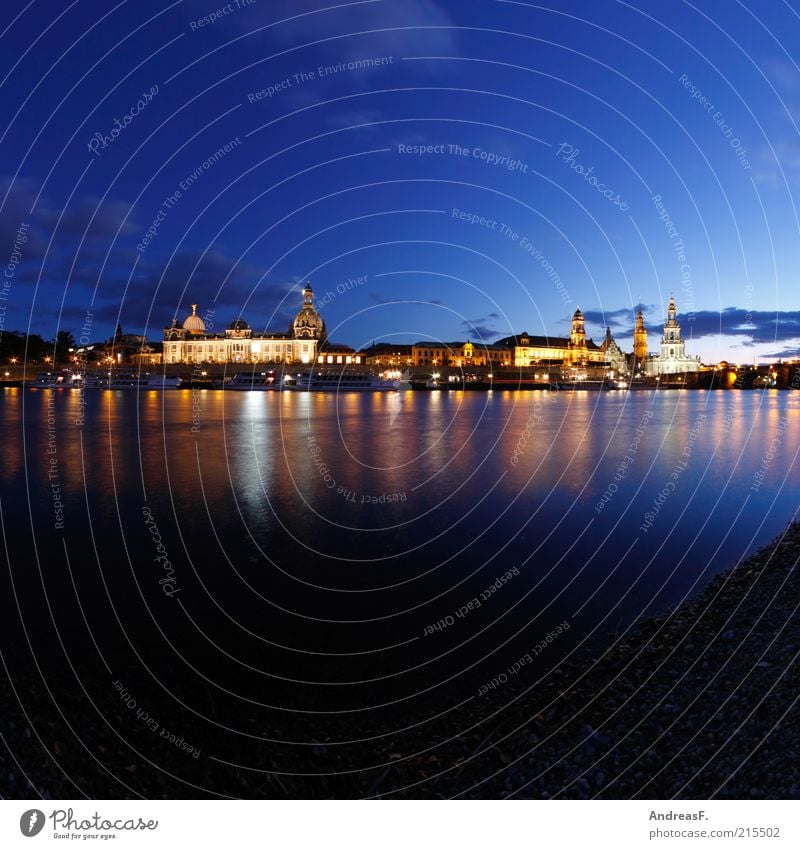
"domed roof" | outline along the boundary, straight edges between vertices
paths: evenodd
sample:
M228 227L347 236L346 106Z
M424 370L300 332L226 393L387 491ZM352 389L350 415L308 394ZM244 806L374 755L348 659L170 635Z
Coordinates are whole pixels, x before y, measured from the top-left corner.
M580 308L577 308L573 314L573 318L583 318L583 314Z
M314 307L313 300L313 293L310 284L307 284L303 290L302 305L292 324L291 331L296 338L312 338L325 340L325 326L322 317Z
M197 304L192 304L192 313L183 321L183 329L192 334L201 334L205 333L205 325L202 319L196 314Z
M239 318L228 324L227 329L236 331L249 330L250 328L249 324L242 318Z

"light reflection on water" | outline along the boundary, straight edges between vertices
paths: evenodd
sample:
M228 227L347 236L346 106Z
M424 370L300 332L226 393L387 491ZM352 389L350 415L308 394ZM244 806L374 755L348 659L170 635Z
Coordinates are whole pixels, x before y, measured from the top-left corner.
M201 622L208 593L234 618L292 644L341 650L412 639L429 622L454 611L513 565L522 574L465 627L477 629L496 619L491 641L527 626L538 632L550 622L578 615L572 633L613 630L648 609L667 608L779 532L798 508L800 396L784 392L634 392L420 392L329 395L325 394L189 391L134 393L6 390L2 398L5 437L0 444L2 487L15 498L2 500L6 525L29 529L28 494L38 547L58 562L63 535L53 533L51 500L44 471L49 458L48 410L55 410L57 458L66 508L64 540L91 560L87 539L88 517L104 554L102 569L121 605L132 604L127 574L132 568L138 593L159 597L139 511L145 503L154 510L181 577L184 602ZM673 482L648 529L641 526L669 481ZM23 533L11 559L18 569L27 558ZM390 616L372 630L364 622ZM25 459L18 435L24 426ZM100 593L94 581L83 591Z

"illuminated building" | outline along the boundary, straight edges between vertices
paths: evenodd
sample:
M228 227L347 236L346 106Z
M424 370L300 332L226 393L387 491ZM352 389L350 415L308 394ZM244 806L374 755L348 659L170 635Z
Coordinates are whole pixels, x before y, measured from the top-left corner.
M417 366L449 366L460 368L495 366L510 366L512 362L512 355L508 348L499 343L493 344L474 343L469 341L463 342L441 343L424 341L416 343L411 347L413 364Z
M501 339L497 344L513 350L513 363L515 367L533 366L543 363L576 365L603 364L607 361L604 346L599 346L591 339L586 339L584 315L578 308L571 318L571 331L569 337L531 336L526 333Z
M192 305L192 312L181 325L176 321L164 329L163 358L165 363L310 363L317 361L317 348L325 339L326 334L324 321L315 308L311 286L307 284L302 293L302 304L287 332L254 332L246 321L239 318L230 323L222 333L213 333L214 311L209 311L204 318L197 314L197 305Z
M643 368L648 356L648 342L647 331L645 327L643 313L640 305L636 318L636 322L633 335L634 343L634 348L633 353L635 366Z
M695 373L700 371L700 359L688 357L685 350L685 342L681 336L681 329L676 317L677 311L674 297L670 296L667 309L667 317L661 342L659 355L646 359L646 373L650 376L658 377L664 375Z

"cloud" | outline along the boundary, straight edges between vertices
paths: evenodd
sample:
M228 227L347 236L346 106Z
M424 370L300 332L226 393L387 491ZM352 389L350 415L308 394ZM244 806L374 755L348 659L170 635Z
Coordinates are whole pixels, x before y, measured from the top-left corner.
M473 336L477 336L478 341L485 342L493 338L501 335L500 331L491 325L492 321L499 320L501 317L497 312L491 312L487 316L474 319L464 319L461 323L462 330Z
M782 349L777 351L764 353L761 357L772 359L791 359L800 358L800 347L785 347Z
M62 211L43 207L39 215L39 220L50 229L55 228L58 224L58 232L61 236L85 238L89 240L128 235L139 232L140 227L130 214L132 206L124 201L106 201L101 205L100 198L87 196Z
M791 340L800 337L800 311L762 311L730 306L720 311L703 310L692 313L679 313L677 317L685 340L724 336L744 347L784 340ZM587 324L611 327L619 335L632 335L638 306L635 310L627 307L613 310L583 310ZM645 324L649 332L660 332L664 319L659 308L652 306L642 308L645 316Z
M727 307L720 312L710 311L702 311L689 315L679 314L678 319L687 338L700 338L706 336L743 336L751 343L761 343L800 338L800 311L763 311L732 307Z

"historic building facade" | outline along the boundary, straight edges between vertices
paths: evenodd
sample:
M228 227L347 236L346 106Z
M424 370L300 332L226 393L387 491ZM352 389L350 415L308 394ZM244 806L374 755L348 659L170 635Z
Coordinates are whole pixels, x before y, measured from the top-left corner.
M317 347L325 340L326 334L324 322L314 306L313 293L310 285L306 285L302 294L302 304L287 332L254 333L248 323L240 318L230 323L223 333L213 333L213 320L208 315L205 320L197 313L197 305L192 305L192 312L181 325L176 321L164 329L163 363L314 363L317 359Z
M681 329L676 317L677 311L674 297L670 296L667 308L667 317L660 346L660 353L647 359L645 369L647 375L657 377L664 375L683 374L700 372L700 361L698 357L693 358L686 355L685 342L681 336Z
M625 375L628 371L628 360L627 356L613 338L610 327L606 328L606 336L601 346L604 353L604 361L607 366L618 375Z
M512 354L507 347L500 344L488 344L467 342L438 343L423 341L411 346L412 353L411 358L414 366L448 366L460 368L479 367L493 367L510 366L512 362Z
M585 330L585 320L581 310L577 309L571 319L570 337L531 336L526 333L501 339L497 344L504 346L512 351L512 364L516 367L534 366L541 364L588 365L606 363L605 347L597 345L591 338L587 340Z

